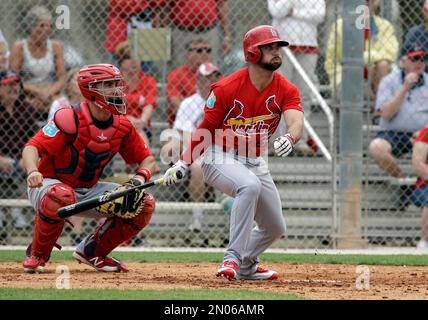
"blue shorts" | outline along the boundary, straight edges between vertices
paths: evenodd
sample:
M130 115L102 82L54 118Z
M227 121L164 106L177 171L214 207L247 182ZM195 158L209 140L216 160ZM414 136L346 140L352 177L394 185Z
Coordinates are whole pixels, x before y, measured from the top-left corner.
M422 187L415 189L412 194L411 199L414 204L418 207L428 207L428 186L422 186Z
M395 157L399 157L404 154L412 152L412 148L413 146L411 140L413 134L409 132L389 131L379 131L376 137L383 139L387 141L391 144L392 148L392 153Z

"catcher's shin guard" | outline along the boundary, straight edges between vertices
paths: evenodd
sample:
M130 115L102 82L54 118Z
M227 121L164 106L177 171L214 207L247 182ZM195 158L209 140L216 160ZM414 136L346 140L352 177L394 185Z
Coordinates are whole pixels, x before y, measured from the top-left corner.
M57 240L61 234L65 221L58 218L57 213L58 208L71 204L76 202L76 196L74 190L66 184L57 184L50 187L42 199L39 207L39 211L36 215L35 219L34 228L33 239L28 251L26 255L31 255L43 258L48 261L52 250L55 245Z
M146 194L145 204L143 210L135 217L131 219L123 219L116 216L109 218L101 225L97 229L94 234L89 237L84 245L84 254L90 257L105 257L118 246L125 241L134 237L149 223L155 208L155 202L154 197L150 194Z

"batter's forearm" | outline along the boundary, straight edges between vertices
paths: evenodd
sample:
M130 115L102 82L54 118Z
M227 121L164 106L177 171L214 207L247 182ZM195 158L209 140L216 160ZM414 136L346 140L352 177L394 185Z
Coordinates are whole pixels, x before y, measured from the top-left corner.
M289 133L293 136L294 140L294 143L297 143L300 139L302 137L304 125L304 113L298 110L291 109L284 112L284 118L286 123L287 133Z
M300 124L294 124L290 127L288 127L287 132L288 133L289 133L293 136L294 140L294 143L296 143L301 139L303 131L303 122Z

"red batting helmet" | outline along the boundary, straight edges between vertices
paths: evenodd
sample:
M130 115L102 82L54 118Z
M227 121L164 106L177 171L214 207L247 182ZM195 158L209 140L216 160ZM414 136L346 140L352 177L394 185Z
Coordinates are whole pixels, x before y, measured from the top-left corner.
M98 107L106 110L115 115L126 113L125 95L124 93L123 78L122 74L118 68L109 64L94 64L92 65L87 65L80 69L77 75L77 83L84 98L94 103ZM114 87L104 85L108 82L114 82Z
M269 25L261 25L250 30L245 34L243 44L244 53L246 61L255 64L259 62L262 57L262 53L259 47L265 45L273 43L277 43L281 46L287 46L290 44L288 42L280 39L280 35L276 29Z

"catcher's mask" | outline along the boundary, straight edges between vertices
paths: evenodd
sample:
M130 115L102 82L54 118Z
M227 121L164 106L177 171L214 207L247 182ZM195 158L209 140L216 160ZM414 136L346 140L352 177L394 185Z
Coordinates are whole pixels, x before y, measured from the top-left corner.
M82 95L88 100L92 102L98 107L106 110L115 115L122 114L126 114L125 87L122 74L118 68L112 65L106 64L85 65L78 73L77 80Z

